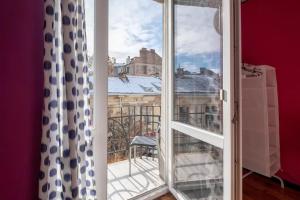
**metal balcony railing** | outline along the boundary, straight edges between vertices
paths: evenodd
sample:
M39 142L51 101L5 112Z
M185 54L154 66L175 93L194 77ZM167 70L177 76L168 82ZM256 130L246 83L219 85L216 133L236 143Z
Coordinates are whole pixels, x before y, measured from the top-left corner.
M107 143L108 161L109 163L123 160L128 158L129 146L131 139L138 135L151 136L155 136L157 133L161 119L161 106L153 105L125 105L127 106L108 107L108 139ZM197 127L216 132L220 132L221 126L220 113L215 105L209 104L197 105L197 112L190 110L191 107L195 108L195 105L176 106L174 120L193 125L197 123Z

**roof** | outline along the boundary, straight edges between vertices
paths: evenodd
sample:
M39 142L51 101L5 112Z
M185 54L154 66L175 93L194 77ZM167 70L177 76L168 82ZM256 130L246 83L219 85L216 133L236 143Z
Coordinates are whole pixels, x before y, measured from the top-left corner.
M123 95L133 94L154 95L159 95L161 91L161 81L160 79L155 77L139 76L127 76L127 79L121 79L118 77L108 77L108 91L109 95L120 95L125 94Z
M176 81L175 84L176 92L179 93L185 94L186 93L193 93L197 94L197 93L201 94L206 93L214 93L218 92L219 86L218 87L218 82L214 79L216 78L206 75L185 75L181 78L176 78L175 81Z
M191 6L206 7L215 8L219 8L219 5L220 7L222 1L220 0L209 0L211 1L205 0L177 0L176 3L176 4L180 5ZM165 1L161 0L153 0L160 3L162 3Z
M127 78L120 79L119 77L108 77L108 95L156 95L160 95L161 91L161 79L156 77L144 76L127 76ZM205 75L185 75L180 78L176 78L176 90L179 94L183 94L192 93L195 95L199 94L203 95L204 94L209 94L218 92L219 87L217 81L212 77ZM89 81L93 82L92 76ZM93 93L93 91L90 92Z

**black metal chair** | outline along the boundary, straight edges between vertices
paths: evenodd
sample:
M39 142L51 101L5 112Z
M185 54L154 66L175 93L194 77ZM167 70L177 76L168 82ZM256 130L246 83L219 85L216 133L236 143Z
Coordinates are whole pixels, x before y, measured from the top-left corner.
M158 154L159 144L160 122L151 122L153 123L157 123L158 125L158 126L155 136L151 136L139 135L134 137L129 146L129 174L131 177L131 171L132 147L134 150L134 162L136 162L136 149L138 146L141 147L147 147L146 156L151 156L154 161L154 155Z

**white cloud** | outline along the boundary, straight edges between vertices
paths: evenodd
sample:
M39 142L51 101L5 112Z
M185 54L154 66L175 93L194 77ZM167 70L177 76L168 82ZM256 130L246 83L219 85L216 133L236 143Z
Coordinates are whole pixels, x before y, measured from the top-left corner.
M189 55L220 51L220 35L216 31L214 27L214 16L217 10L218 9L212 8L185 6L179 5L181 6L176 6L175 13L175 36L176 52L180 54L185 54Z
M162 48L162 5L152 0L109 0L109 55L112 57L116 57L118 62L124 62L127 56L137 56L141 47L154 48L161 56ZM214 16L217 10L213 8L209 8L186 6L176 6L176 24L178 24L178 28L176 30L176 49L177 53L191 55L203 53L220 51L220 36L216 31L214 27ZM88 49L90 55L94 53L94 49L93 45L94 41L94 0L86 0L86 14Z
M118 62L124 62L127 56L131 56L131 57L139 55L139 50L143 47L155 49L161 56L162 48L162 5L152 0L109 0L109 56L117 58ZM91 56L94 52L94 0L86 0L86 14L87 34L88 52Z
M161 55L162 41L162 5L152 0L109 0L109 55L112 57L116 57L119 62L124 62L127 56L136 56L139 54L139 50L143 47L155 49Z

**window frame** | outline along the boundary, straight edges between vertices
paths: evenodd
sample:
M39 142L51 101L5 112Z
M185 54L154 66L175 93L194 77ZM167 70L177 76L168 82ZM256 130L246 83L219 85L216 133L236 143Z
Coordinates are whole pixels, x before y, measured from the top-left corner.
M107 109L108 83L107 79L108 75L108 71L107 67L100 67L103 66L107 66L108 54L108 0L94 0L94 41L94 81L94 118L93 141L95 169L96 188L97 194L97 199L102 200L107 199L107 129ZM103 122L101 123L95 123L97 122Z

